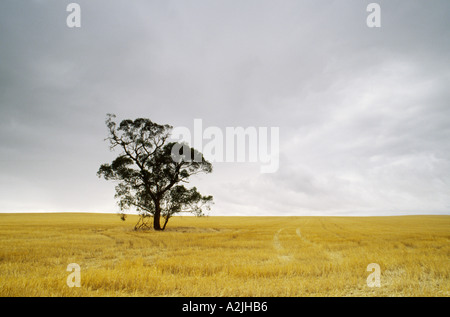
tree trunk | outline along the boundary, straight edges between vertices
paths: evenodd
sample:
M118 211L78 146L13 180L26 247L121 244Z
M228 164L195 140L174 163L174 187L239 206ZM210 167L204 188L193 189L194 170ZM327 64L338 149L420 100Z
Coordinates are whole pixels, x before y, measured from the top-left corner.
M165 228L170 217L168 214L166 218L165 216L165 221L163 225L162 230L165 230Z
M156 203L155 204L155 210L153 222L153 226L154 230L162 230L160 224L161 209L159 203L160 202Z

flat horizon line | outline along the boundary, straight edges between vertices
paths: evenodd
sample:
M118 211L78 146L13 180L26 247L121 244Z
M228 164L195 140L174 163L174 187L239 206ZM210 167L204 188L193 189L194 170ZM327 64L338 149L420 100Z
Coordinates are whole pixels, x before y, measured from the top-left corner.
M222 215L207 215L201 216L198 218L213 217L274 217L338 217L400 217L423 216L450 216L450 213L441 213L419 214L393 214L375 215L371 214L367 215L308 215ZM0 214L8 215L17 214L78 214L115 215L119 215L122 213L116 212L103 212L81 211L35 211L37 212L29 211L19 211L17 212L0 212ZM194 215L187 215L175 215L171 217L198 217ZM134 213L125 213L126 215L137 216L140 214Z

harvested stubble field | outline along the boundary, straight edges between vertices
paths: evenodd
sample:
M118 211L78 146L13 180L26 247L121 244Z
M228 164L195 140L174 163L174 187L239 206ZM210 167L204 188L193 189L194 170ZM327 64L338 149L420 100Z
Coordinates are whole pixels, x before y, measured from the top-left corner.
M65 213L49 214L0 214L0 296L277 296L450 296L449 266L450 244L450 216L352 217L173 217L164 232L146 231L132 231L137 218L131 216L123 223L117 215L105 214ZM66 282L70 272L66 271L68 263L77 263L80 267L81 287L69 288ZM371 262L380 265L380 287L368 287L366 280L370 273L366 269Z

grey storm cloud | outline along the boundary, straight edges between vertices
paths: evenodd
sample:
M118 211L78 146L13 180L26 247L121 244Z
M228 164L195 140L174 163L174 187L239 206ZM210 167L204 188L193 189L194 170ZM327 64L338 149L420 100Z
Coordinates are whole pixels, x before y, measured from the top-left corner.
M81 6L81 27L70 29L66 24L68 1L4 1L0 2L0 191L1 211L69 211L116 212L113 185L96 178L97 167L113 157L106 142L105 114L114 112L119 119L145 117L159 123L191 127L195 118L201 118L205 126L230 127L280 127L280 164L277 173L263 175L254 163L216 163L212 173L193 180L204 193L214 195L216 204L210 214L245 215L328 215L448 213L450 209L450 92L450 32L448 27L450 1L428 1L331 1L260 1L76 1ZM366 26L367 4L377 2L381 8L381 28L370 28Z

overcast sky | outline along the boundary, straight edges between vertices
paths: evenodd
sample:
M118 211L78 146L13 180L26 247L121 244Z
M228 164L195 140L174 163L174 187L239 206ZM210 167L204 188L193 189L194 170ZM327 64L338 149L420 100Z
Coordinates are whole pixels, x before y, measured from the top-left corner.
M69 28L66 24L68 1L31 1L1 0L0 5L0 212L74 211L97 212L117 212L113 183L95 176L99 166L112 160L116 154L109 151L105 121L106 113L115 113L118 120L144 117L158 123L192 128L195 118L202 119L204 127L280 127L280 163L277 173L261 174L259 163L214 163L214 172L191 180L203 194L213 195L216 201L209 215L361 215L450 214L450 0L375 1L381 6L381 28L369 28L366 23L368 0L332 0L246 0L74 1L81 5L81 28Z

